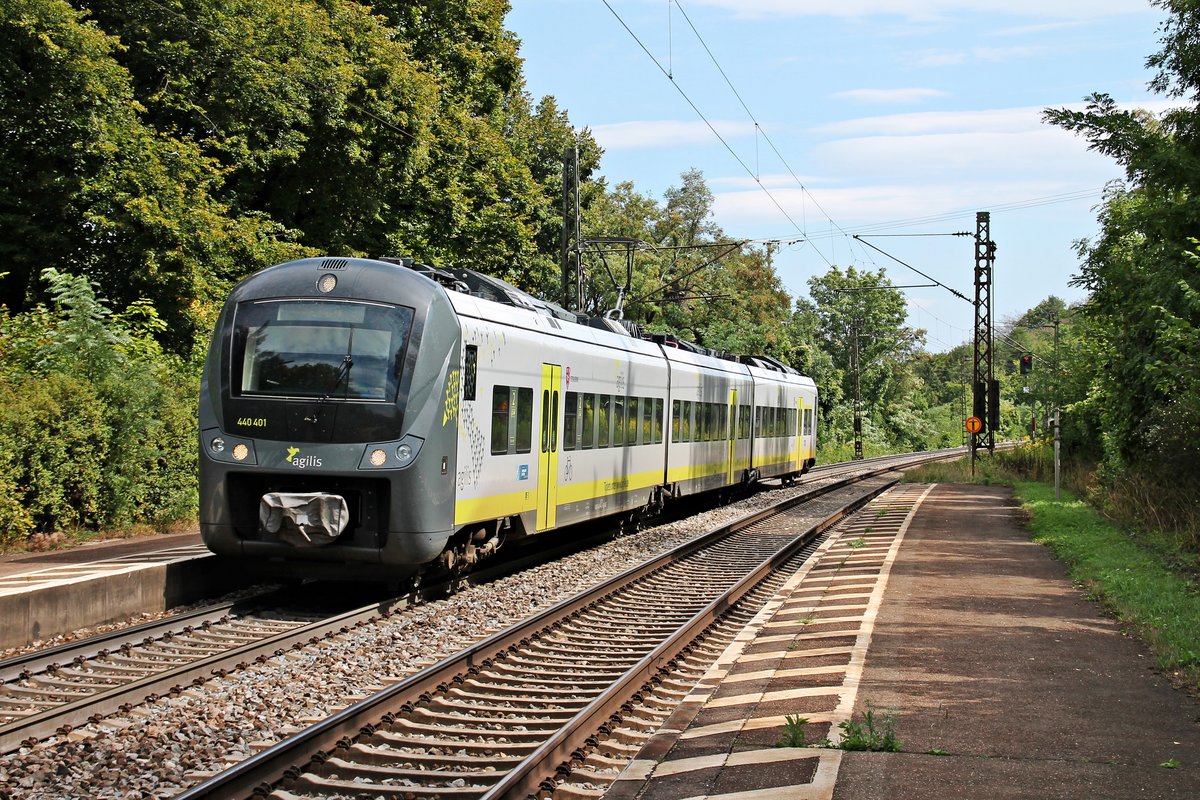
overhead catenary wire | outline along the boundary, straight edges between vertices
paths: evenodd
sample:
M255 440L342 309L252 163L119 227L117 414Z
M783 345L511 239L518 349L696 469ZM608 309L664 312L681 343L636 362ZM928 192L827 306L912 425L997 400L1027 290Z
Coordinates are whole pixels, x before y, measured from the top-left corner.
M679 84L671 73L654 55L607 0L601 0L621 25L677 91L734 159L753 180L794 228L807 238L807 233L803 226L796 222L783 206L720 133L683 88ZM817 248L813 248L828 265L833 266Z

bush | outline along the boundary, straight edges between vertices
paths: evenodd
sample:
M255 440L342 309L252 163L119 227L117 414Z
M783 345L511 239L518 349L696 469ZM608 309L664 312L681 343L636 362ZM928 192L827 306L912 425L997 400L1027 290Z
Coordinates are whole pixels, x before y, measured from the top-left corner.
M12 545L35 532L87 527L94 529L194 518L197 504L195 434L195 410L198 381L180 362L163 354L152 335L162 324L151 308L138 303L123 315L113 315L96 296L87 280L48 270L44 273L56 302L53 309L40 307L19 316L0 318L0 544Z
M0 385L0 450L5 454L2 469L7 482L5 498L13 497L21 510L6 502L7 512L0 511L5 520L3 540L10 543L35 531L44 531L56 528L95 525L101 522L99 509L110 432L94 390L89 383L60 373Z

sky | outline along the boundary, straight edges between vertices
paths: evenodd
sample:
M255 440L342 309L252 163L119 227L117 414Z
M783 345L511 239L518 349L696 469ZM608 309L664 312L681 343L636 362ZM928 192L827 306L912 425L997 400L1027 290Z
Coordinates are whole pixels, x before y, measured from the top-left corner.
M1122 106L1162 112L1167 100L1149 92L1146 58L1158 50L1163 12L1143 0L514 0L505 26L520 39L527 91L536 99L551 94L576 128L588 128L605 151L600 169L610 187L623 180L659 202L687 169L700 169L715 196L714 220L731 239L780 240L773 266L792 296L807 296L808 281L832 268L885 269L894 285L930 283L892 257L973 299L976 211L988 211L995 251L993 323L1014 320L1052 294L1074 303L1087 295L1069 283L1080 267L1073 243L1097 235L1096 212L1106 182L1124 177L1119 164L1088 149L1085 139L1042 122L1044 108L1082 108L1086 95L1107 92ZM974 306L941 287L905 289L911 326L927 330L926 349L938 352L973 339ZM967 231L968 237L932 235Z

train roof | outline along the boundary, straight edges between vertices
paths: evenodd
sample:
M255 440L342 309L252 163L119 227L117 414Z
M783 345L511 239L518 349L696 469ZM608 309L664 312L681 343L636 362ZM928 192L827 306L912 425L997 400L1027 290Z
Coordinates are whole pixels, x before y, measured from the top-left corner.
M668 334L643 332L637 324L626 320L592 316L567 310L554 303L534 296L501 279L465 268L434 268L409 258L382 257L376 260L403 266L438 282L449 291L531 311L536 314L638 340L645 340L672 349L726 361L731 361L769 373L779 373L804 379L799 371L769 356L761 355L739 355L701 346Z

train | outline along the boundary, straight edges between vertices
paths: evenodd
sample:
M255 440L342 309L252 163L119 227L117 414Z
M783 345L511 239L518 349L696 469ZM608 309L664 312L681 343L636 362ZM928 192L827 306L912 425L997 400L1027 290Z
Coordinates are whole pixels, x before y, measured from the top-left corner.
M418 581L434 567L462 575L509 542L603 517L621 525L657 511L676 498L737 489L770 478L792 483L816 463L817 388L811 379L767 356L729 356L663 335L646 335L623 319L574 313L479 272L460 268L433 268L406 258L313 257L283 263L255 273L233 288L220 313L202 373L199 409L200 530L212 552L255 562L265 575Z

